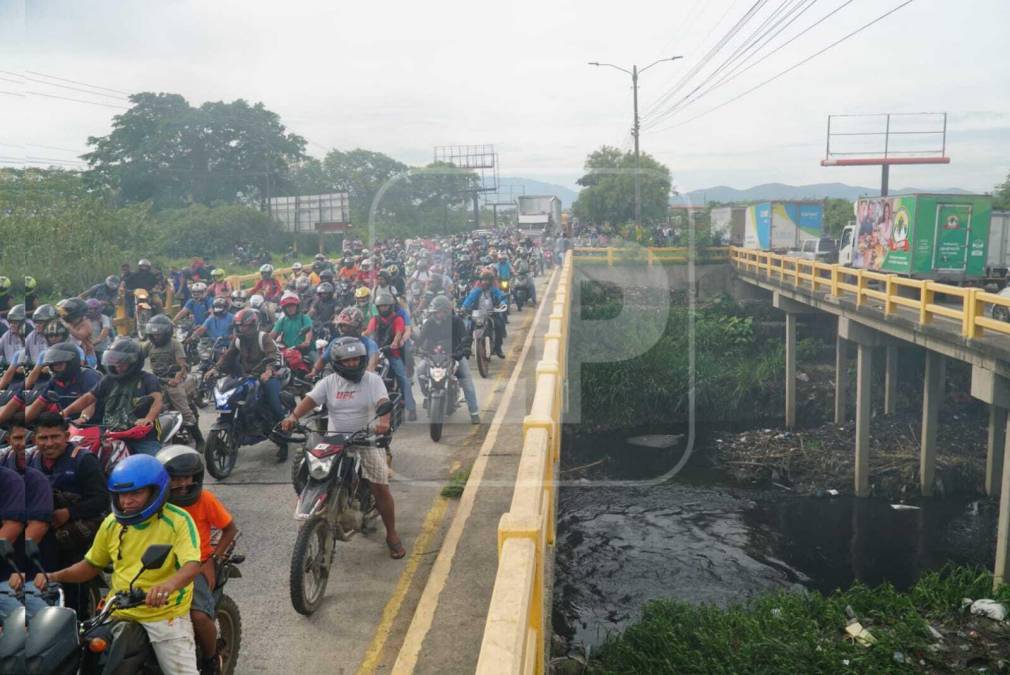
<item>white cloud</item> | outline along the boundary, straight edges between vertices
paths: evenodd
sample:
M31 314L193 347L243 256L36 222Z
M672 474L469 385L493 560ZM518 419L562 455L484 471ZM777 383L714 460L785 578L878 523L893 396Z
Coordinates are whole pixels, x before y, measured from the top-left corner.
M517 1L501 5L450 0L439 2L336 3L313 0L280 3L182 0L156 3L121 0L0 0L0 69L21 72L26 69L127 91L178 91L194 103L243 97L278 111L289 127L313 140L309 152L322 153L321 147L367 147L413 162L427 161L435 144L496 142L505 174L564 178L578 175L586 154L603 143L629 146L631 84L621 72L586 66L590 59L627 65L679 53L684 60L660 65L641 77L641 109L647 112L749 5L735 0L605 1ZM641 147L670 165L680 185L835 182L876 184L875 169L821 169L825 121L828 113L934 110L950 111L949 166L895 170L892 183L989 189L1010 170L1008 128L1010 62L1004 56L1010 5L1003 0L920 0L777 81L697 121L670 129L646 119ZM0 96L1 142L84 149L85 137L107 133L113 109L35 96ZM686 121L764 80L899 3L880 0L854 3L783 50L667 122ZM769 48L842 2L817 3ZM65 89L43 88L68 97L117 102Z

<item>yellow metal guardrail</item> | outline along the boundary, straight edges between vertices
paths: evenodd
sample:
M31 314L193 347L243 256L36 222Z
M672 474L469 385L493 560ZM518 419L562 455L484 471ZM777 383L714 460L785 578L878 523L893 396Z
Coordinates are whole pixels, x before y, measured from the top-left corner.
M536 387L530 411L523 421L523 446L510 510L501 517L498 529L499 563L485 628L477 669L478 674L521 673L545 673L545 563L549 546L554 544L555 527L556 477L560 454L560 432L565 403L571 289L573 272L573 253L568 253L563 263L544 342L543 356L536 366Z
M1010 334L1010 323L998 320L989 315L988 308L1003 307L1010 313L1010 298L987 292L982 288L963 287L926 280L911 279L894 274L877 272L757 250L730 247L730 261L735 267L783 284L791 283L795 287L804 287L813 292L824 291L832 297L851 297L859 308L869 300L881 302L886 316L894 315L897 307L904 307L917 312L919 325L930 324L937 316L959 323L961 336L970 339L981 337L986 329L1003 335ZM955 300L953 304L940 304L935 301L938 295Z
M128 335L132 327L132 320L127 314L125 304L125 295L121 289L119 301L116 307L116 312L113 323L119 335ZM254 285L259 278L259 272L242 275L232 275L225 277L225 280L233 290L241 289L243 285ZM164 310L171 317L180 309L175 303L174 292L170 283L166 289L166 293ZM288 275L293 271L291 267L276 269L273 276L284 286ZM303 265L311 266L311 263L303 263Z
M654 264L686 264L691 259L689 247L574 247L574 252L581 262L605 262L611 267L617 262L645 262L650 266ZM729 247L706 247L697 250L694 258L696 262L725 262L729 260Z

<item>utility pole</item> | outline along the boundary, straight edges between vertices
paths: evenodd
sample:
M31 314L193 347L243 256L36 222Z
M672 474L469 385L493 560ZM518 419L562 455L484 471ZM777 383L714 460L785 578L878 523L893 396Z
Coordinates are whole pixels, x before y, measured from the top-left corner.
M633 120L632 133L634 141L634 156L635 160L634 183L634 217L635 225L641 225L641 196L640 173L640 122L638 110L638 80L639 74L659 63L678 60L683 56L674 56L660 59L639 70L637 64L632 66L631 71L613 64L596 62L589 62L589 65L600 67L604 66L614 68L631 75L633 94Z

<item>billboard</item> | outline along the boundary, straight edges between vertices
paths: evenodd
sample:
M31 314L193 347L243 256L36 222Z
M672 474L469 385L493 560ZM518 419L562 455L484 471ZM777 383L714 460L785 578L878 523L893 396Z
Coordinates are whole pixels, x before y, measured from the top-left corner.
M278 223L283 231L296 233L305 232L317 232L342 230L350 227L350 217L348 192L280 197L269 199L268 212L273 220Z
M858 200L856 207L856 219L858 228L852 266L876 271L883 270L905 272L911 268L911 240L915 202L912 197L884 197ZM923 241L926 248L925 253L929 254L932 242Z

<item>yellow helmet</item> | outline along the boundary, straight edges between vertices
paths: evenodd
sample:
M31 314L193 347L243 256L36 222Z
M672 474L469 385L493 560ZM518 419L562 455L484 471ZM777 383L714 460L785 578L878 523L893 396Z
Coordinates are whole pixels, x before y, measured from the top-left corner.
M369 298L371 295L371 290L367 287L363 286L358 288L355 292L355 298L359 300L362 299Z
M216 280L223 280L225 276L225 271L221 268L217 268L212 271L211 276Z

